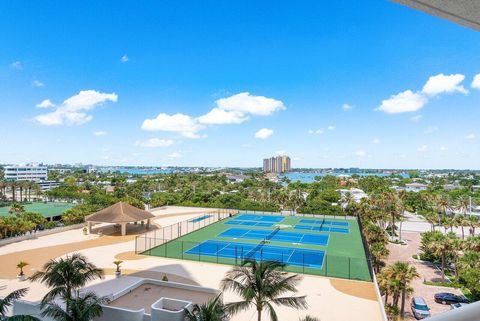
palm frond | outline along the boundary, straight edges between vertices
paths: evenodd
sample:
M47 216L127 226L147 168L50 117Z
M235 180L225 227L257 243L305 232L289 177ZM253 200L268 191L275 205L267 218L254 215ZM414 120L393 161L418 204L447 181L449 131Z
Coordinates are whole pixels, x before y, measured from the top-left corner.
M0 316L4 317L7 309L7 308L11 306L14 302L22 297L28 292L28 288L23 288L14 291L8 294L4 299L0 299Z

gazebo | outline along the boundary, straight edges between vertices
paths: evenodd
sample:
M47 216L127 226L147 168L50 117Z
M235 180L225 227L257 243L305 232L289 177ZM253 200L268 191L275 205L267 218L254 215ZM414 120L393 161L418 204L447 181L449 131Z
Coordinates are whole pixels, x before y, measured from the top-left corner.
M123 202L118 202L118 203L94 213L86 217L85 219L88 225L88 230L91 234L92 223L108 223L117 224L121 225L121 236L126 235L126 228L128 223L132 223L146 220L146 227L148 230L150 223L150 219L154 217L152 213L135 207L127 203Z

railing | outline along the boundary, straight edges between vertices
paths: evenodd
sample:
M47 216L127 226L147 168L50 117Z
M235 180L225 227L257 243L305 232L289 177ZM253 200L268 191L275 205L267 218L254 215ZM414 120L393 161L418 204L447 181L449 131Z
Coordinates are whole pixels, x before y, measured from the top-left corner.
M237 214L239 210L229 210L221 209L208 213L202 214L198 216L167 226L136 236L135 243L135 253L142 253L162 244L156 240L173 240L190 233Z

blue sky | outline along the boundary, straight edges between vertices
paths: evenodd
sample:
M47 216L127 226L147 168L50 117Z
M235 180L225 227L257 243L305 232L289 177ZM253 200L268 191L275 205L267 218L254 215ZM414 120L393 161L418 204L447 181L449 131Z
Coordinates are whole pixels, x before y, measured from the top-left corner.
M279 153L289 153L294 167L439 168L478 168L479 147L480 86L479 33L388 1L338 1L326 3L321 1L160 1L49 1L35 2L1 1L0 6L0 163L46 162L51 163L84 163L122 165L260 166L262 158Z

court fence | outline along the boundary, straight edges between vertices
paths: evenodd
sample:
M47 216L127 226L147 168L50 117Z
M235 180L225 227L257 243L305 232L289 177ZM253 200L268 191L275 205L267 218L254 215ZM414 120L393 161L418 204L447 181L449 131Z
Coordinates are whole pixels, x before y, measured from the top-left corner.
M273 253L268 249L264 254L262 242L253 248L244 249L240 244L237 248L233 243L231 249L227 255L223 254L225 245L221 244L213 245L200 242L154 238L147 237L141 239L144 243L139 249L148 248L141 254L161 257L195 261L231 265L240 265L247 259L254 259L258 261L269 260L275 260L286 264L284 270L289 272L333 277L356 280L371 281L371 276L369 272L369 259L352 257L313 254L309 253L293 253L292 249L283 251L278 249Z
M150 231L146 233L136 236L135 241L135 253L142 253L162 244L164 243L157 244L159 240L173 240L195 231L230 217L238 213L238 210L222 209L218 209L186 220Z
M351 220L358 220L352 216L333 216L329 215L280 212L249 211L230 209L216 209L201 215L136 236L135 241L135 253L161 257L196 261L232 265L241 265L245 259L252 258L263 260L263 251L260 245L256 253L243 253L243 249L235 250L235 254L229 258L218 254L221 250L220 248L201 253L201 242L185 241L178 238L238 214L268 215L306 217L327 219L327 218ZM311 258L302 253L297 255L293 265L291 261L291 251L276 251L275 259L286 264L284 269L289 272L318 275L356 280L372 281L370 256L367 252L367 258L361 258L342 256L324 255L323 260L320 264L312 264ZM197 251L191 249L198 249Z

